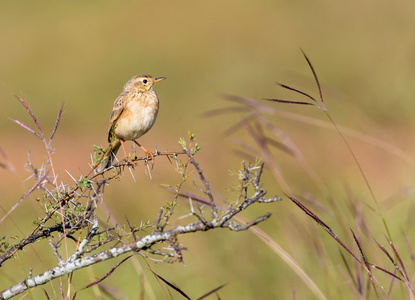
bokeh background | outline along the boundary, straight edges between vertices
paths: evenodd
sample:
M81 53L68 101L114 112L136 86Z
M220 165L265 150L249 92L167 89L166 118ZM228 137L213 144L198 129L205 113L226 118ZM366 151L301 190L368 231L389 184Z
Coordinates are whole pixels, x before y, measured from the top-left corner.
M141 72L168 78L155 87L161 101L159 117L153 129L139 141L149 149L179 150L178 139L186 136L188 129L195 133L202 148L199 161L219 198L228 199L236 196L226 189L238 182L228 171L239 169L242 158L236 150L240 147L222 133L244 116L236 114L205 118L206 111L232 106L220 95L231 94L259 100L272 97L298 99L295 95L277 86L275 82L282 82L317 95L313 79L300 50L304 50L310 58L320 79L328 111L338 125L367 136L361 139L347 137L369 180L400 251L408 267L413 267L403 239L403 232L413 246L414 154L415 67L415 3L408 1L221 1L103 1L2 1L0 5L0 147L7 157L0 160L15 169L14 173L0 168L0 202L3 210L8 211L33 183L25 167L29 150L34 164L40 167L46 156L41 142L11 121L9 117L31 124L30 118L14 96L19 95L30 105L46 133L52 132L57 111L64 104L64 112L53 144L55 151L53 159L61 181L66 184L74 183L68 173L77 178L88 172L92 145L105 146L109 115L114 101L129 78ZM181 242L186 245L185 264L150 263L153 269L194 297L227 282L226 287L218 293L222 299L287 299L295 295L299 299L314 299L315 295L282 259L250 232L235 233L219 231L182 237ZM385 231L366 186L344 143L334 130L271 115L268 119L293 141L326 186L324 192L296 161L285 153L275 151L274 158L291 190L298 195L309 195L315 200L311 207L346 240L352 244L347 227L355 229L359 221L350 203L361 209L370 234L363 239L373 253L369 259L393 270L376 248L372 238L386 244ZM260 227L288 252L314 281L327 298L348 299L355 296L343 271L338 245L286 199L282 202L256 208L245 215L251 218L270 210L274 216ZM126 218L136 224L156 217L159 208L173 197L159 185L177 183L180 179L167 159L158 159L151 180L142 165L134 171L136 183L127 172L119 182L107 188L104 201L114 218L123 224ZM142 275L146 282L145 299L162 299L164 293L141 258L134 263L124 264L104 283L123 293L127 299L139 299ZM0 290L22 281L32 266L34 275L55 264L50 248L42 241L0 268ZM25 200L12 215L15 224L8 219L0 228L1 236L20 238L33 227L32 221L43 212L33 196ZM74 273L72 289L78 290L105 273L114 265L114 261ZM276 109L327 122L326 116L316 108L274 104ZM271 195L284 191L267 168L264 185ZM59 299L59 280L43 288ZM83 300L94 297L93 290L79 292ZM343 213L346 229L336 222L339 211ZM253 145L248 136L237 131L238 138ZM39 288L33 291L36 300L44 292ZM388 287L389 277L380 274L384 284ZM339 204L335 214L328 202ZM385 143L374 145L372 139ZM259 151L251 154L260 158Z

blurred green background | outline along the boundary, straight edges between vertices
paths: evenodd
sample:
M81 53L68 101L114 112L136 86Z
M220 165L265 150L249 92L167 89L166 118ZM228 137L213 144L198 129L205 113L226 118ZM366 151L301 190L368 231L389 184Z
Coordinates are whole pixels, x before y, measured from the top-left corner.
M178 139L190 130L196 134L202 149L198 159L218 197L233 199L235 195L225 190L238 182L227 171L239 169L242 158L233 151L239 147L221 134L243 116L236 114L207 118L202 115L208 111L233 105L223 99L222 94L238 95L259 100L266 98L299 98L277 86L275 82L282 82L317 95L313 79L300 50L304 50L311 59L321 82L328 110L337 124L393 145L395 154L384 147L373 146L368 139L348 138L374 190L398 247L408 264L412 266L402 239L402 231L413 245L413 155L415 75L415 3L408 1L218 1L104 1L2 1L0 5L0 99L2 113L0 119L1 148L15 169L15 174L0 168L0 197L3 210L8 211L33 183L24 167L29 150L34 164L40 167L45 158L44 146L29 133L10 121L9 117L31 124L31 120L14 96L19 96L29 103L47 135L52 131L58 109L64 104L64 110L54 144L54 162L61 181L66 184L74 183L67 172L78 178L87 172L93 144L105 146L109 115L114 101L129 78L141 72L168 78L155 87L161 102L160 112L155 127L139 141L148 149L179 150ZM150 264L155 271L195 297L224 283L229 284L219 293L222 299L289 299L295 294L298 299L315 299L308 287L278 256L250 232L236 233L221 231L183 237L181 241L189 249L185 253L185 265ZM310 178L297 161L280 152L275 152L275 158L290 189L297 194L309 194L316 199L313 207L327 223L352 245L348 228L360 227L355 207L360 207L370 230L365 242L374 254L368 259L381 265L384 261L369 235L385 244L384 229L379 218L371 209L374 204L359 172L341 139L334 131L272 115L270 120L292 139L328 189L325 194ZM259 206L245 214L251 218L270 210L274 217L260 226L296 260L329 299L354 296L342 272L338 246L286 199L270 206ZM122 225L126 218L136 224L156 217L159 208L172 198L159 184L176 184L180 178L166 159L158 159L150 180L142 166L135 170L136 183L127 172L122 179L107 188L104 203ZM45 241L35 245L15 261L6 263L0 270L1 290L24 279L32 266L34 275L56 264ZM9 220L0 226L1 236L22 236L32 228L31 220L42 213L33 196L27 199L11 216L18 227ZM138 299L140 277L135 270L136 265L126 263L104 282L121 291L130 299ZM72 290L77 290L106 273L115 261L74 273ZM164 293L142 259L138 260L153 292L146 288L145 299L162 299ZM274 108L327 121L325 114L314 108L275 104ZM283 191L268 169L264 188L272 195ZM343 214L346 226L342 227L328 202L334 203ZM59 280L44 287L51 295L58 290ZM83 300L94 296L91 289L78 293ZM38 288L33 292L36 300L44 293ZM253 144L244 134L237 133L245 142Z

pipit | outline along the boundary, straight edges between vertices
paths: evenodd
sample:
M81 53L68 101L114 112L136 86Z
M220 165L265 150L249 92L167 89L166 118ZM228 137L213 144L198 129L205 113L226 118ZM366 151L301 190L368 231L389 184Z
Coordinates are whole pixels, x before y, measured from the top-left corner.
M114 102L113 109L110 118L108 133L108 142L110 143L97 169L98 173L99 172L111 166L117 152L121 145L126 159L132 163L125 150L124 142L128 140L134 141L145 153L148 158L154 156L135 140L142 136L150 130L154 124L158 114L159 106L159 102L157 94L153 89L154 84L165 79L165 77L154 78L149 75L141 74L133 77L126 83L122 92Z

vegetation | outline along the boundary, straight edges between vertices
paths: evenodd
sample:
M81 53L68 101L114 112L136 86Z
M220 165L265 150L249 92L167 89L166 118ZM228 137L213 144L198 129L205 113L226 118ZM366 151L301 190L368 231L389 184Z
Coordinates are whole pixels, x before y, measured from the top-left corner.
M231 225L245 225L262 216L267 219L246 230L235 232L225 228L178 235L173 241L162 241L138 252L129 252L80 269L23 292L14 298L33 299L176 299L187 298L228 299L413 299L414 192L414 84L413 51L414 3L382 1L315 2L305 1L187 1L104 1L98 2L52 2L45 7L40 1L5 1L0 4L0 101L3 114L0 118L0 250L3 260L0 269L0 290L4 290L61 266L69 260L76 261L133 243L160 230L167 223L164 232L194 223L206 225L215 219L206 186L198 171L202 170L220 217L255 196L255 185L250 185L245 196L244 169L249 171L252 184L260 174L260 189L268 191L261 201L279 196L283 200L272 203L255 203L233 216ZM160 111L155 127L138 141L146 148L160 154L148 162L128 141L126 148L136 165L134 169L124 161L120 152L118 165L102 174L91 171L107 144L106 130L112 105L126 80L141 72L168 78L157 91L160 101ZM307 54L310 64L300 56L299 46ZM188 128L198 135L187 134Z

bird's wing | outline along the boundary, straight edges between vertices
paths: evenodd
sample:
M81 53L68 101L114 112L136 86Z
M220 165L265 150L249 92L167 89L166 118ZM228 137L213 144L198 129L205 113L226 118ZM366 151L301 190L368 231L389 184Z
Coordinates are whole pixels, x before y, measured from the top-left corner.
M117 121L124 110L125 106L126 106L127 100L128 91L123 91L118 97L115 101L113 107L110 118L109 126L108 131L108 142L111 142L113 138L114 131Z

